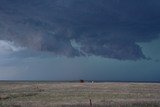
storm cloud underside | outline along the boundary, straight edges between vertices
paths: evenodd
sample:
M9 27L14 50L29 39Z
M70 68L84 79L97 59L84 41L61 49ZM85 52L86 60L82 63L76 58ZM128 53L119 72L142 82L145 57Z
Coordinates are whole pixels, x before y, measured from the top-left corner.
M138 43L149 42L153 40L158 38L160 29L160 1L156 0L151 1L151 0L90 0L0 0L0 40L13 42L17 44L21 47L25 47L29 49L40 51L52 52L58 55L63 55L71 57L80 56L89 56L91 55L100 56L108 58L113 58L121 60L130 60L147 59ZM72 41L79 45L78 49L73 46Z

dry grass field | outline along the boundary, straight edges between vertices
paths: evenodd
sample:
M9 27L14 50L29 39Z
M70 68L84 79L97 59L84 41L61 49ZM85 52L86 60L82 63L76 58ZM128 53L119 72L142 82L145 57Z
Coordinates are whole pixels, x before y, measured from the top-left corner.
M90 98L92 103L92 107L160 107L160 84L158 83L113 83L109 82L103 83L75 83L51 82L0 82L0 107L90 107Z

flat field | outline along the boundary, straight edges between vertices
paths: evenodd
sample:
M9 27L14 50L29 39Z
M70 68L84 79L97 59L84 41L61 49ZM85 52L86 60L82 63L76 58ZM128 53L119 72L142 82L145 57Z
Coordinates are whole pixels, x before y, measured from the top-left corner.
M0 107L92 107L145 107L160 107L160 83L124 83L116 82L94 83L83 83L57 82L0 82Z

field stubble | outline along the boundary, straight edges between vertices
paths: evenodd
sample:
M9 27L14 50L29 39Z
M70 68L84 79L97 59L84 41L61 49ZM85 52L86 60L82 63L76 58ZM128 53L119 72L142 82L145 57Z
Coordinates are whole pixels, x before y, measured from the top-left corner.
M0 82L0 107L90 107L90 98L92 103L92 107L160 107L160 84L156 83L102 83L69 83L57 82L59 83L53 82Z

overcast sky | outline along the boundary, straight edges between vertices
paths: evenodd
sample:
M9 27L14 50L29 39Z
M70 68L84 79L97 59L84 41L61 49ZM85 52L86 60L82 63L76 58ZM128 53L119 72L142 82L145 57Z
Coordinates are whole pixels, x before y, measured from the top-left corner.
M121 81L160 81L160 37L160 0L83 0L0 0L0 80L77 80L81 79L88 80L98 80Z

